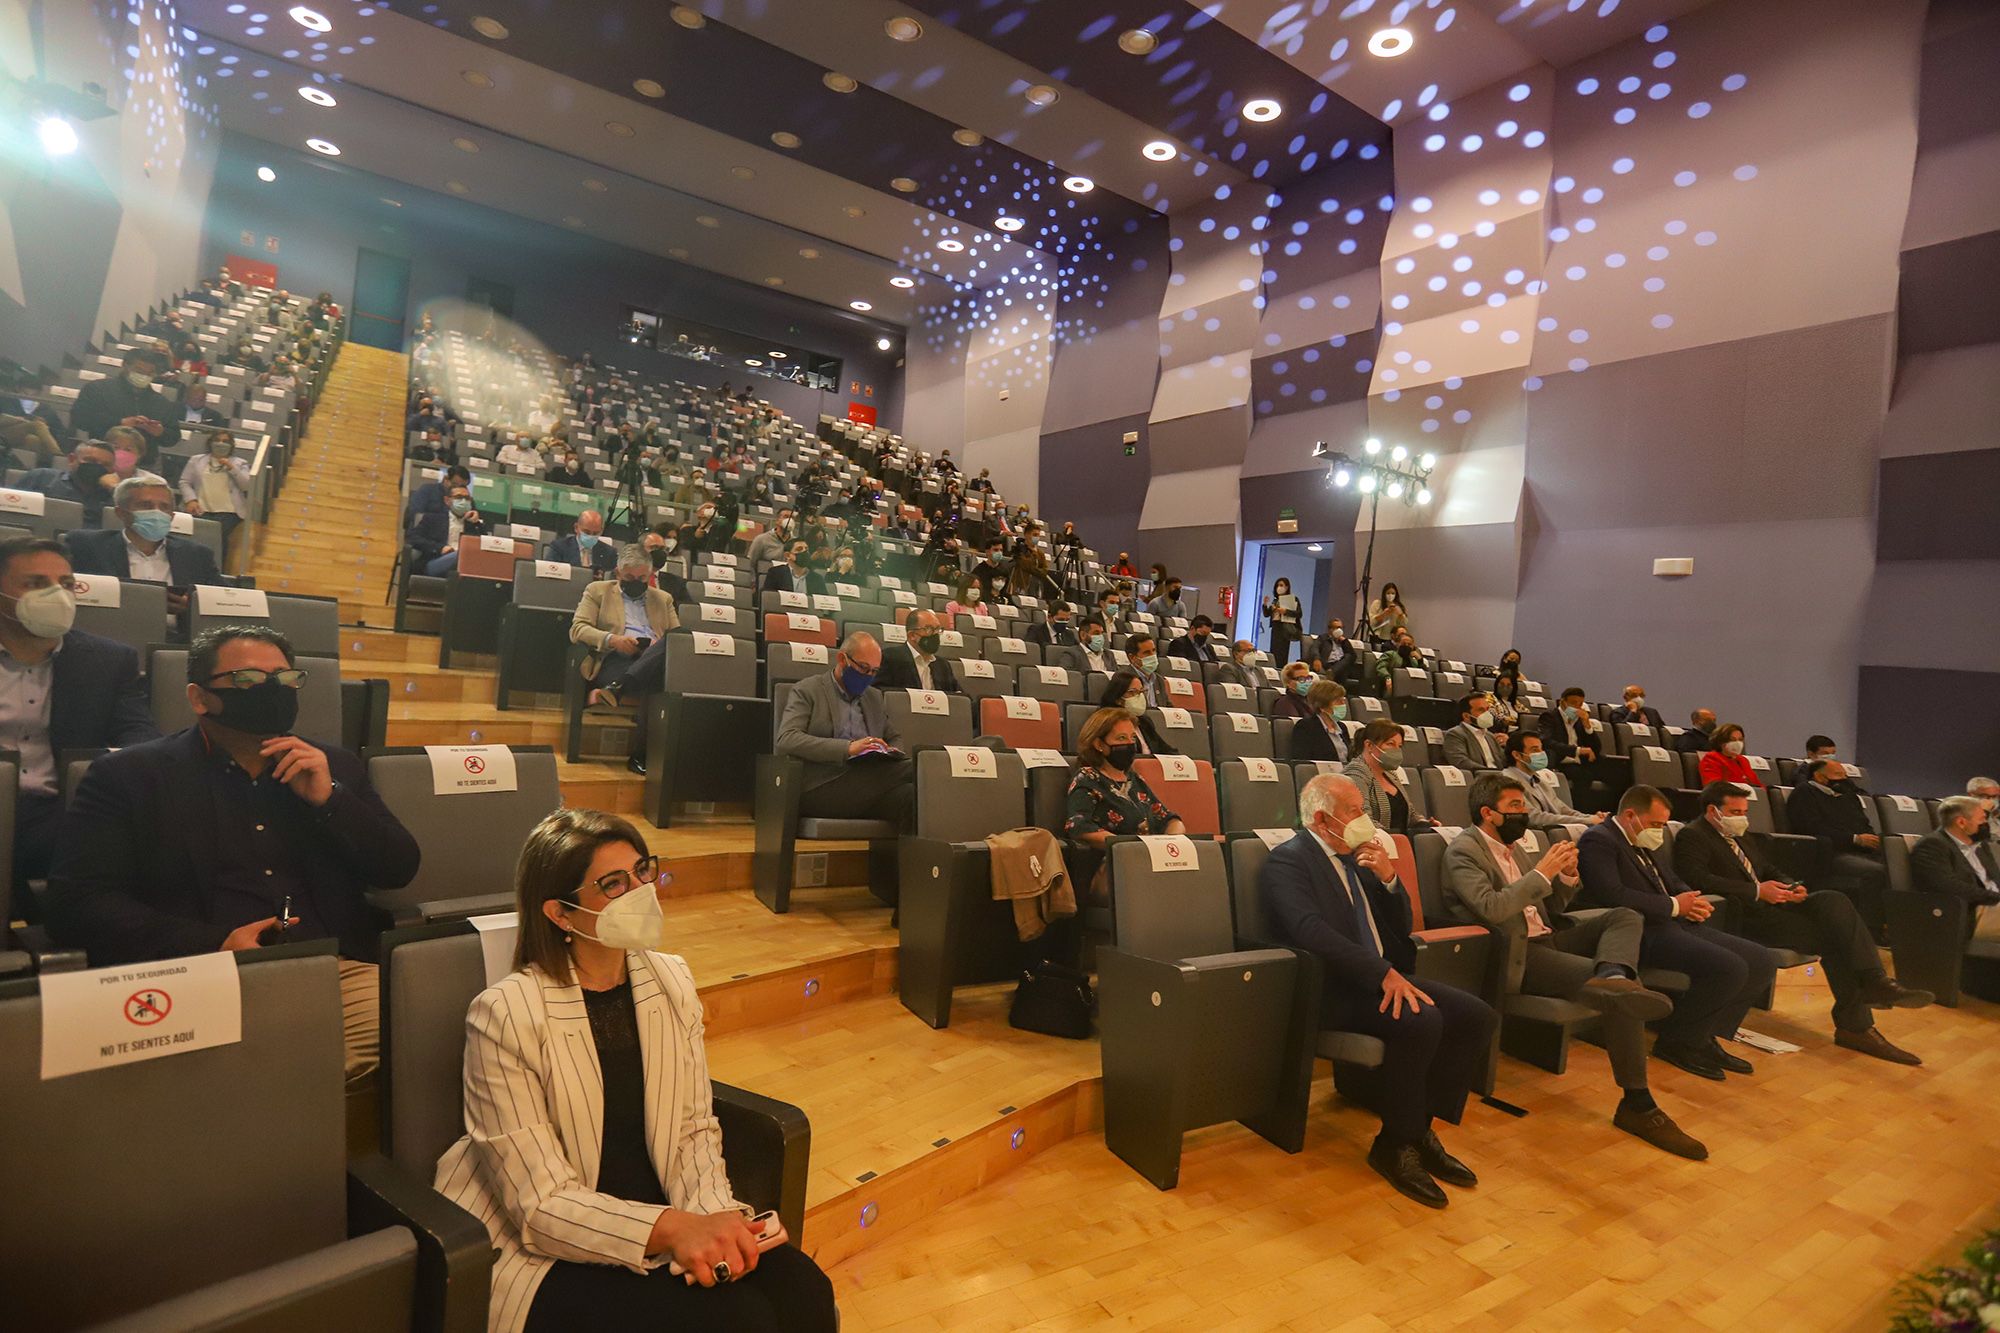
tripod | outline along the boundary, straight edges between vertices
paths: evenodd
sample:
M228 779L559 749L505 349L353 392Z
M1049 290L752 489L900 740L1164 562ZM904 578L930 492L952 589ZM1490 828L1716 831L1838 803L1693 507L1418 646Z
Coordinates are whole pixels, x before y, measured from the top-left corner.
M623 523L631 527L635 537L646 527L646 515L643 492L643 473L638 458L629 454L620 464L616 494L606 517L606 526Z
M1360 606L1360 611L1356 623L1363 627L1364 641L1372 643L1377 639L1372 623L1368 618L1369 595L1372 573L1372 558L1377 528L1376 523L1381 492L1379 485L1371 494L1368 538L1357 589Z

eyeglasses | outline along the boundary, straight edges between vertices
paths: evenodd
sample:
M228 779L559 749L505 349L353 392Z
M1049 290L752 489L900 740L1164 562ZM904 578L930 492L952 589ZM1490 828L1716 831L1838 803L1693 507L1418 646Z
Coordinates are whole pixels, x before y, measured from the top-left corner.
M226 678L234 688L245 689L254 688L271 680L293 689L300 688L308 677L308 670L299 668L288 668L273 672L260 669L241 669L213 674L207 679L211 682Z
M612 871L595 881L595 887L606 900L618 899L639 884L663 885L672 883L672 876L662 872L661 857L650 855L638 861L631 870Z

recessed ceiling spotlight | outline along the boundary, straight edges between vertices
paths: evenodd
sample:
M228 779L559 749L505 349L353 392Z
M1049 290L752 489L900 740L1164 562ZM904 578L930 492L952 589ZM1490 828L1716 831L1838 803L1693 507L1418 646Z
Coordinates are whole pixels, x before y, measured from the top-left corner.
M469 193L469 188L464 182L449 179L446 183L446 189L456 195L465 195Z
M402 201L387 197L380 197L380 201L387 206L395 208L400 208L404 206Z
M1260 123L1276 120L1282 112L1282 105L1273 98L1256 98L1243 103L1242 113L1245 118Z
M1058 90L1052 86L1044 84L1032 85L1024 91L1024 96L1029 103L1037 107L1045 107L1057 101L1059 96Z
M272 183L277 179L275 171L267 165L261 165L256 170L257 178L266 183Z
M802 259L811 260L815 260L819 258L821 253L817 248L811 247L803 247L798 250L798 254Z
M894 276L889 281L891 286L903 289L909 289L915 287L915 280L906 276Z
M784 285L784 281L783 277L773 276L765 279L766 286L779 287Z
M635 130L628 124L616 121L605 122L605 129L615 136L629 138L635 136Z
M762 360L758 358L753 358L745 357L744 364L751 367L760 367L764 364Z
M289 14L292 19L303 27L317 33L325 33L331 30L332 24L324 15L304 5L291 7Z
M1073 193L1080 194L1088 193L1094 189L1094 181L1087 177L1079 175L1073 175L1064 179L1063 184L1065 189Z
M462 136L457 136L450 141L453 147L463 152L471 154L479 152L479 145L472 139Z
M953 131L952 136L953 140L962 146L971 147L977 147L984 143L984 135L974 130L962 128Z
M849 75L828 70L822 77L822 84L834 92L845 94L853 93L858 87L858 82Z
M633 81L633 89L644 97L655 99L663 97L666 90L662 84L655 80L642 78Z
M860 219L866 215L866 210L861 207L853 205L843 207L843 212L849 219Z
M1368 48L1373 55L1385 58L1393 58L1408 52L1413 44L1413 37L1409 30L1398 27L1389 27L1375 32L1368 40Z
M720 224L718 219L711 215L698 215L695 220L699 225L710 228L718 228Z
M677 259L687 259L689 256L689 252L686 248L675 246L668 249L667 254L671 257Z
M582 228L585 224L582 218L572 215L567 215L562 220L565 225L575 228Z
M729 170L729 174L735 179L742 181L749 181L755 178L756 172L750 167L743 165L734 165Z
M773 360L787 359L788 353L781 350L774 350L767 353L768 357Z
M475 32L492 40L504 40L509 37L510 31L504 24L490 17L479 16L472 19L471 25Z
M954 238L944 238L937 243L939 250L949 253L955 253L962 252L965 248L964 243Z
M892 349L893 343L889 337L879 337L876 343L877 350L886 352Z
M336 99L329 93L315 86L307 85L299 87L298 91L301 98L318 106L330 108L337 105Z
M859 312L867 312L872 310L872 303L862 300L857 300L850 301L850 308Z
M339 156L341 151L338 146L330 141L319 138L309 138L305 141L309 148L318 153L328 156Z
M493 79L482 71L469 69L462 71L461 76L464 81L474 87L484 89L493 87Z
M1134 55L1146 55L1155 50L1158 44L1158 38L1150 31L1143 28L1133 28L1122 33L1117 40L1121 50Z
M1164 140L1155 140L1144 145L1141 152L1146 158L1156 161L1168 161L1173 159L1178 155L1176 147L1171 143Z
M891 188L899 192L908 193L915 192L918 188L917 182L911 178L899 176L890 181Z
M994 225L999 230L1010 233L1020 231L1025 224L1022 219L1010 216L1001 216L995 219Z
M916 19L906 16L895 16L886 21L884 25L885 33L893 40L906 43L918 40L923 34L923 27Z
M798 149L801 145L802 141L797 134L787 131L777 131L770 136L773 143L777 146L784 149Z
M671 17L675 23L689 30L698 30L706 26L707 20L702 13L683 5L675 5L671 12Z
M607 184L602 180L597 178L586 178L581 183L584 188L593 192L606 192L608 188Z

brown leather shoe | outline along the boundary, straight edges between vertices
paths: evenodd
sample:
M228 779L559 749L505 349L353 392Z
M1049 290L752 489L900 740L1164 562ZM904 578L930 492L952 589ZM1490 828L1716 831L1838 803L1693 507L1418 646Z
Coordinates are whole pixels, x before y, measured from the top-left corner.
M1668 996L1649 989L1635 979L1623 977L1594 977L1585 983L1578 996L1579 1002L1601 1010L1613 1009L1644 1023L1665 1017L1672 1012L1672 1001Z
M1863 1032L1836 1031L1834 1044L1892 1063L1909 1066L1920 1066L1923 1062L1919 1056L1895 1046L1874 1026Z
M1705 1145L1680 1129L1664 1110L1657 1107L1644 1111L1635 1110L1621 1105L1614 1115L1614 1126L1664 1151L1694 1161L1705 1161L1709 1155Z
M1932 992L1903 986L1900 982L1884 973L1875 977L1864 987L1860 998L1862 1002L1872 1007L1921 1008L1932 1004L1935 998Z

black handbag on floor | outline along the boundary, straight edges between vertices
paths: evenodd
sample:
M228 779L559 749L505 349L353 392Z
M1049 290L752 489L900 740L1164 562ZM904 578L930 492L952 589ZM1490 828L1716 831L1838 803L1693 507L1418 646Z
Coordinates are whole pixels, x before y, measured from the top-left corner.
M1091 1036L1097 1009L1097 999L1087 974L1059 963L1042 961L1023 972L1010 1008L1009 1024L1017 1029L1071 1039L1082 1039Z

